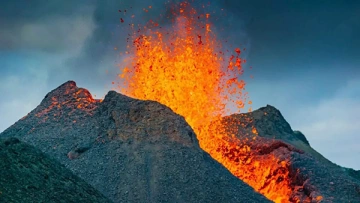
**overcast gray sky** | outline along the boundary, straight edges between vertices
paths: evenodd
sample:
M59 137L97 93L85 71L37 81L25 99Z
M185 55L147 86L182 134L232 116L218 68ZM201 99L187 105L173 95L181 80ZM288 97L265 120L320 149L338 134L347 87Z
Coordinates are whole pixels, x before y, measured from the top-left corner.
M360 1L308 0L245 1L233 0L222 1L212 1L210 8L218 11L223 7L224 13L215 13L214 25L221 39L228 39L229 43L248 49L243 55L247 60L246 67L253 66L252 70L247 69L244 77L254 109L270 104L279 109L293 128L304 133L314 148L335 163L360 170L358 158L360 154ZM119 71L117 66L121 61L117 54L125 48L126 31L120 22L120 18L129 19L129 15L125 16L117 11L125 9L136 16L135 21L142 22L158 16L166 11L162 0L82 0L72 1L54 0L50 1L40 0L1 0L0 5L0 121L0 131L4 130L37 106L48 92L68 80L75 80L79 86L87 88L100 98L106 94ZM144 13L141 8L153 6L152 12ZM255 79L249 79L250 73ZM119 47L115 52L114 47Z

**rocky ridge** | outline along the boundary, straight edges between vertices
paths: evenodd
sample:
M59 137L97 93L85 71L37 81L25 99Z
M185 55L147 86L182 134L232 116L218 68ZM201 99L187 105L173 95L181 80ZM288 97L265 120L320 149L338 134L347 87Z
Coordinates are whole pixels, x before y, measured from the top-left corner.
M248 146L252 149L247 156L252 156L252 161L269 159L272 155L277 158L278 166L267 178L276 177L278 181L283 181L282 177L288 177L289 184L292 189L290 196L290 202L360 202L360 180L356 171L342 168L328 160L310 146L310 144L306 138L301 132L292 130L289 124L275 107L269 105L249 113L240 114L236 114L224 117L223 121L228 127L228 133L231 135L236 135L237 140L242 140L237 146ZM224 156L232 160L235 156L224 154Z
M267 200L241 181L232 175L222 166L200 149L196 136L184 119L166 107L154 101L142 101L130 98L112 91L108 93L103 101L93 99L91 95L86 89L78 88L74 82L70 81L47 94L39 106L22 119L0 134L0 137L15 137L40 149L47 154L55 158L106 196L115 202L143 202L147 201L206 202L220 201L227 202L266 202ZM269 105L249 113L231 115L222 120L228 127L229 136L225 139L229 144L219 151L236 167L247 163L256 170L260 178L254 180L260 190L268 190L272 181L285 182L291 187L288 202L360 202L360 182L357 171L340 167L332 163L313 149L304 135L299 131L294 131L276 108ZM271 169L264 167L266 162L276 157ZM270 188L275 193L282 191L281 184L277 188ZM233 174L238 177L251 175L248 170L245 174ZM245 153L241 150L244 146L252 150Z
M0 167L1 171L0 180L0 202L29 202L27 203L36 202L90 202L108 203L112 202L96 190L83 180L76 176L68 169L64 166L33 147L20 141L16 138L9 138L5 139L0 139Z
M153 101L142 101L130 98L112 91L107 94L103 101L94 100L88 91L77 87L74 81L69 81L49 93L37 108L2 133L0 137L15 137L38 148L45 153L61 162L75 174L82 178L99 191L114 202L267 202L268 200L250 187L234 176L221 165L212 159L207 153L200 149L197 138L190 126L185 122L184 118L176 114L170 108Z

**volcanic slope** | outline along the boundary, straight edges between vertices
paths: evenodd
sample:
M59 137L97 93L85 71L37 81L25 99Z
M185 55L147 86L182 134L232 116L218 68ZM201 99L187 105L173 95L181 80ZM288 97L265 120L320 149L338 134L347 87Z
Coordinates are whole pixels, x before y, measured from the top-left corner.
M0 139L0 167L1 171L0 180L0 202L24 202L28 203L35 202L84 202L105 203L112 202L83 180L76 176L68 169L64 166L56 161L50 158L39 150L14 138L8 138L6 139Z
M87 90L76 86L75 82L69 81L46 95L40 105L23 118L3 132L0 137L15 137L38 148L47 154L55 158L97 189L114 202L269 202L266 198L234 176L220 164L214 160L200 148L196 136L184 119L165 106L153 101L143 101L130 98L112 91L107 94L103 101L95 100Z
M255 170L262 170L267 171L265 166L270 164L265 162L261 167L256 164L257 161L268 160L272 157L276 157L278 165L274 164L268 168L270 172L264 179L269 179L264 181L257 180L258 183L264 182L265 183L272 179L279 181L288 181L291 191L289 195L289 201L294 202L360 202L360 180L358 175L358 171L343 168L335 164L328 160L311 147L305 136L300 131L293 131L288 123L277 109L269 105L249 113L239 114L234 114L223 118L223 122L227 125L228 133L235 136L240 142L236 146L248 146L252 149L247 153L240 152L236 154L232 148L225 150L224 156L235 165L240 162L235 158L242 157L252 157L244 164L253 166ZM250 175L245 173L234 174L241 178ZM261 190L267 186L255 184Z

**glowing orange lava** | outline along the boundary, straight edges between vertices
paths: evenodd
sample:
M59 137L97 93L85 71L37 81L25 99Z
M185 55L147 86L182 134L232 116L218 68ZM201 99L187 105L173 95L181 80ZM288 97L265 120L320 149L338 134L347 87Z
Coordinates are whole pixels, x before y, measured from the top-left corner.
M217 40L209 22L210 14L199 14L185 2L173 11L175 21L172 27L162 28L154 22L135 32L133 42L129 47L129 57L125 63L132 63L127 67L125 67L119 76L124 82L122 92L133 97L146 100L155 100L169 107L175 112L183 116L195 132L200 143L200 147L207 152L236 176L270 199L277 202L288 202L291 191L289 183L286 179L287 173L281 173L275 177L271 175L278 167L283 167L288 163L278 161L276 157L270 156L260 159L251 157L251 147L247 145L242 145L240 140L229 142L223 126L220 121L222 116L230 112L228 106L237 107L238 112L243 109L247 99L244 87L246 83L238 78L243 74L242 65L243 61L240 57L241 50L237 48L230 52L222 51L221 43ZM253 132L255 135L257 129L253 128Z

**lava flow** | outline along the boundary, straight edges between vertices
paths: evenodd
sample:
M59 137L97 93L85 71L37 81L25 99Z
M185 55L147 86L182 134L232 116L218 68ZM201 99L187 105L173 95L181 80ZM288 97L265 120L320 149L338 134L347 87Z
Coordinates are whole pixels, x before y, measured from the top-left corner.
M232 137L233 141L230 142L224 130L227 127L221 124L221 117L229 113L228 106L236 106L239 111L244 108L244 104L248 102L244 81L238 79L243 73L242 65L245 61L240 58L241 48L236 48L231 52L222 50L221 44L216 37L209 22L210 14L199 14L185 2L176 7L172 12L174 23L172 27L160 27L156 22L151 22L146 26L134 32L127 62L132 64L124 68L119 77L124 81L123 92L128 95L140 99L157 101L169 107L175 112L183 116L196 133L202 149L209 153L212 157L225 166L228 170L268 198L276 202L288 202L292 191L287 171L271 175L280 167L285 168L286 162L277 160L275 156L268 156L266 160L257 160L251 157L251 146L242 143L239 139ZM255 127L252 132L256 134Z

